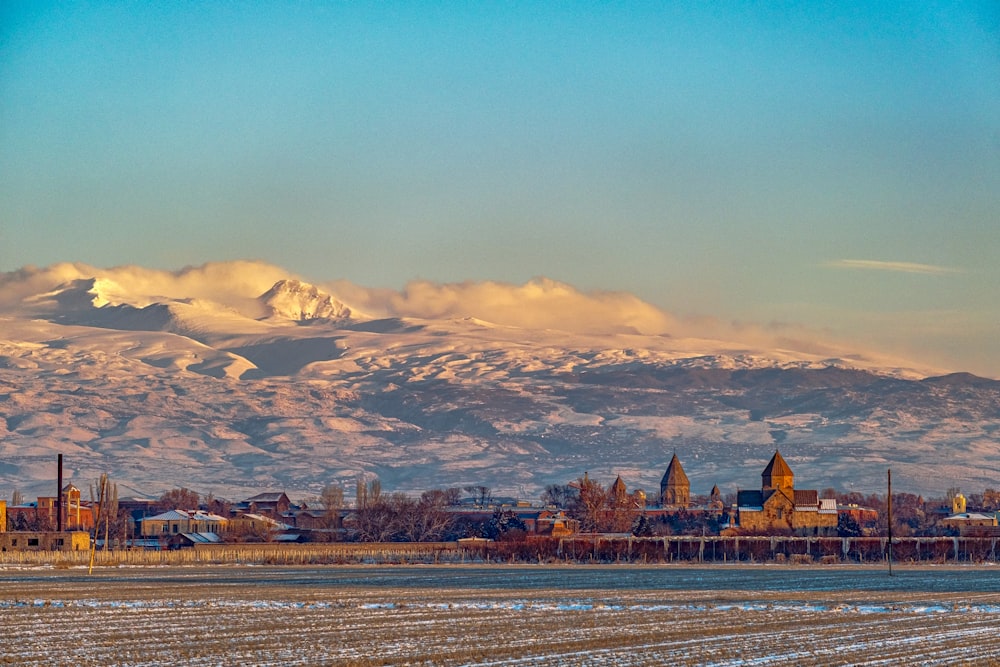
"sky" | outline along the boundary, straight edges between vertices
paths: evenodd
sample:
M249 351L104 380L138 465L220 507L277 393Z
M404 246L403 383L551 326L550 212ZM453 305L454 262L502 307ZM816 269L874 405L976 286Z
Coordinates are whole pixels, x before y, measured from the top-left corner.
M625 3L45 2L0 3L0 271L70 261L106 267L130 264L165 269L236 259L262 259L316 282L342 280L375 288L488 281L521 285L541 276L586 291L625 291L680 318L798 327L947 368L1000 378L1000 5L995 2L635 2Z

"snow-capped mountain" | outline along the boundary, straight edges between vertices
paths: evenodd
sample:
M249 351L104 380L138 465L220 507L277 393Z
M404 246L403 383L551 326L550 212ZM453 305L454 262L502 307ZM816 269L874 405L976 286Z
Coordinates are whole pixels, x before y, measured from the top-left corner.
M259 298L272 316L294 321L307 322L318 320L324 320L338 322L349 319L352 311L342 303L313 286L298 280L280 280Z
M65 265L0 274L0 496L50 492L55 454L61 451L79 486L107 471L123 489L155 495L176 485L236 498L266 488L307 496L331 481L350 489L358 475L379 475L386 489L412 491L445 486L488 485L500 494L536 498L547 484L567 482L587 473L610 484L616 475L655 496L667 461L677 451L696 493L754 487L767 460L779 447L803 487L880 492L889 467L898 489L937 496L955 485L970 493L999 483L1000 382L961 374L948 375L827 345L794 347L786 338L780 347L671 334L671 318L630 296L586 295L558 283L538 281L525 286L414 286L401 294L341 285L346 294L304 282L275 267L254 263L224 263L167 272L130 267L110 269ZM580 304L597 315L586 323L574 318Z

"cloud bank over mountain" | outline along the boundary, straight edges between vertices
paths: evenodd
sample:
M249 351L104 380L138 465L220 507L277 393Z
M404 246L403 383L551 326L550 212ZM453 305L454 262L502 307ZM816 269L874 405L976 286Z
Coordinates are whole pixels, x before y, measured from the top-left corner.
M521 285L490 281L441 284L422 280L408 283L402 291L363 288L346 282L331 283L331 289L343 294L346 300L354 302L364 311L390 317L409 317L425 319L437 319L471 317L502 325L530 329L552 329L581 333L602 333L627 332L651 335L666 335L674 327L675 321L670 315L628 293L618 292L582 292L571 286L548 278L540 277Z
M738 322L707 316L678 317L623 291L582 291L565 283L540 276L521 285L494 281L439 283L423 280L411 281L400 290L364 287L342 279L319 284L319 289L283 268L262 261L242 260L210 263L173 270L152 269L130 265L103 269L76 263L65 263L44 267L27 267L0 275L0 313L44 314L64 311L72 298L77 307L128 306L141 309L169 303L175 314L198 311L201 323L212 310L237 314L249 320L264 320L277 314L295 320L308 320L317 314L343 322L387 318L430 320L473 318L490 324L526 330L551 330L583 335L630 334L671 338L690 350L698 348L689 341L702 340L706 353L714 349L757 354L795 354L851 360L864 367L910 368L924 374L944 372L941 368L915 363L875 350L868 350L797 324Z
M210 262L196 267L187 267L174 271L151 269L130 265L107 268L100 268L78 263L62 263L44 267L24 267L16 271L0 274L0 312L25 308L25 299L52 291L75 280L98 278L117 292L109 295L116 302L127 302L131 305L142 307L161 299L204 299L232 307L243 305L267 291L278 281L296 277L286 270L260 261Z
M414 280L401 290L368 288L345 281L334 281L325 287L344 306L338 317L353 312L357 318L399 317L424 319L475 318L499 325L530 329L551 329L577 333L631 333L666 336L678 324L672 316L626 292L583 292L567 284L540 277L521 285L489 281L442 284ZM28 267L0 275L0 312L37 311L58 307L46 296L77 281L92 281L88 288L94 306L127 304L140 308L165 300L206 300L231 308L251 317L263 316L257 301L263 294L273 310L277 295L273 291L278 282L299 280L293 274L279 267L256 261L217 262L171 271L125 266L102 269L82 264L65 263L42 268Z

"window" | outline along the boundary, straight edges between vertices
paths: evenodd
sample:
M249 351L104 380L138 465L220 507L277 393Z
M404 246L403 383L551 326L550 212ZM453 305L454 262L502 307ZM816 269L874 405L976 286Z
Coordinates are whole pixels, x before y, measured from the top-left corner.
M28 538L27 542L29 547L35 546L35 547L39 546L39 538Z

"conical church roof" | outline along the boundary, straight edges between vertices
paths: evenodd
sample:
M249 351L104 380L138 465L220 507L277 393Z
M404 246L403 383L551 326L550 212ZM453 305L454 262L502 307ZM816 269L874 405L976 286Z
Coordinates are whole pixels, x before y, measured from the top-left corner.
M777 450L762 473L762 477L768 478L775 477L792 477L793 473L786 462Z
M675 452L672 458L661 481L661 488L665 488L669 486L689 486L690 483Z
M626 485L619 474L616 479L612 484L609 490L612 494L617 495L619 494L624 495L627 493L627 489Z

